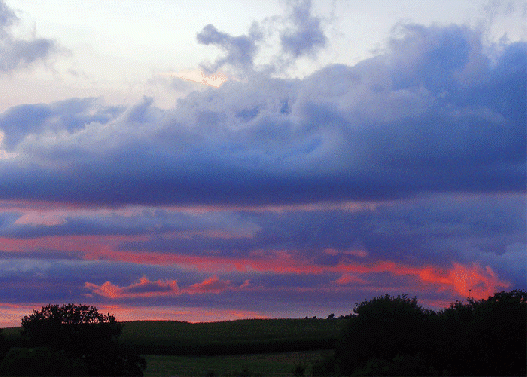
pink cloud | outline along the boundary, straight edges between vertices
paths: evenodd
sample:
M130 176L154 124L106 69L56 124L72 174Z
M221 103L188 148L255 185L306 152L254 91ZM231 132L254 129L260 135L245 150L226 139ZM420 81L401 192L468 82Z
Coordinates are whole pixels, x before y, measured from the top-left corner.
M493 295L496 292L510 287L510 283L499 279L493 270L488 265L484 268L477 264L473 264L469 267L458 263L453 263L453 267L447 270L436 269L428 267L419 272L419 276L422 281L426 283L431 283L438 284L443 289L449 288L466 297L472 297L476 299L483 299Z
M245 288L250 284L247 280L240 286L233 285L229 280L220 280L216 275L199 283L194 284L186 288L180 288L176 280L164 280L150 281L147 277L143 277L136 283L122 287L115 285L108 281L100 285L98 285L88 282L83 286L91 292L88 296L98 295L104 297L115 299L124 298L154 297L177 296L184 294L201 294L212 293L217 294L229 290L236 290Z
M222 281L216 276L214 276L208 279L207 279L200 283L196 283L185 290L186 293L194 294L209 293L220 293L227 290L231 288L232 286L230 281Z
M348 255L361 258L364 258L368 256L368 252L366 250L360 249L355 249L343 251L336 250L331 248L328 248L323 250L324 253L335 256L338 255Z
M361 284L363 284L368 283L364 279L352 274L344 274L334 282L338 285Z
M19 239L0 237L0 251L25 252L41 249L45 249L68 252L97 253L111 252L118 245L123 242L130 241L146 241L150 237L141 235L137 236L123 236L118 235L114 236L50 236L27 239Z
M327 266L317 265L307 259L299 259L290 252L284 251L253 253L252 257L243 258L223 257L219 256L195 257L184 255L155 253L141 254L119 251L113 251L104 253L98 252L85 255L85 259L94 259L115 260L135 263L148 264L169 265L176 264L182 267L207 271L270 272L283 274L319 275L329 273L339 273L343 276L335 282L340 285L353 283L352 278L345 275L355 276L355 283L362 283L371 274L388 273L394 276L406 276L427 289L434 287L439 291L449 290L465 297L470 294L476 298L485 298L500 290L510 287L510 283L500 280L490 267L483 268L477 264L467 266L454 262L451 268L443 268L435 266L416 267L390 261L378 261L367 263L343 262L335 266ZM364 257L362 253L356 253L356 256Z
M99 286L88 282L85 283L85 287L94 294L109 298L120 298L143 297L153 297L179 295L181 293L176 280L164 280L150 281L147 277L143 277L137 282L125 287L120 287L108 281Z
M44 304L34 304L20 303L16 304L10 303L0 303L0 328L11 327L17 327L21 325L21 321L24 316L32 313L36 309L40 309Z
M439 292L448 291L466 297L470 296L476 299L482 299L487 298L497 292L510 287L510 283L499 279L493 270L488 266L484 268L477 264L473 264L468 266L457 263L453 263L452 267L448 268L442 268L434 266L414 267L387 261L381 261L368 266L356 264L352 265L339 264L339 269L350 272L364 274L360 277L367 279L369 273L378 273L387 272L394 276L398 276L407 277L415 280L415 288L428 290L433 289ZM356 283L353 279L344 274L335 282L338 284L349 284ZM374 281L372 285L378 285L378 281ZM410 286L413 283L409 281Z

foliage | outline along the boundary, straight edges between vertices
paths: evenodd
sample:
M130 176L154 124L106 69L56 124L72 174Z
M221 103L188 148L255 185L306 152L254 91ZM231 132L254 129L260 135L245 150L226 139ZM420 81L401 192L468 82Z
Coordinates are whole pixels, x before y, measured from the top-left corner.
M3 330L4 329L0 329L0 359L1 361L9 349L9 343L10 343L8 339L7 340Z
M93 306L67 304L62 306L54 305L48 305L26 317L22 318L22 335L31 347L46 347L55 352L63 352L66 357L79 360L86 364L89 375L141 375L145 365L145 361L136 355L127 353L119 346L118 339L122 330L122 325L116 321L114 316L102 314Z
M63 348L70 349L74 352L84 353L98 344L105 342L110 343L114 343L121 333L121 325L117 322L113 316L99 313L95 307L83 305L66 304L61 306L57 305L49 305L42 307L40 311L34 310L32 315L26 316L22 319L22 335L29 339L32 344L36 346L46 346L52 348Z
M9 350L0 365L0 374L3 376L19 376L23 375L28 376L88 376L88 370L84 362L79 359L73 359L66 357L65 352L53 351L46 347L30 348L22 348L14 347Z
M474 375L526 375L527 335L527 292L515 290L510 292L500 292L485 300L476 300L469 298L466 303L458 301L439 313L426 310L419 306L416 299L410 299L405 296L391 297L387 295L357 304L353 316L343 331L335 352L335 365L333 369L341 375ZM331 366L325 365L325 370L331 371Z
M508 292L500 292L485 300L468 299L466 303L458 301L440 313L440 333L438 348L443 351L438 353L438 358L447 368L450 373L458 375L526 375L527 333L527 292L518 290Z
M393 360L398 354L412 355L430 349L432 345L428 342L429 336L427 331L433 312L428 311L419 306L416 298L409 298L405 295L394 297L385 295L357 304L353 311L356 315L349 320L348 326L344 329L341 340L336 349L336 354L339 370L345 375L351 375L355 369L365 367L369 359L373 358L385 360Z

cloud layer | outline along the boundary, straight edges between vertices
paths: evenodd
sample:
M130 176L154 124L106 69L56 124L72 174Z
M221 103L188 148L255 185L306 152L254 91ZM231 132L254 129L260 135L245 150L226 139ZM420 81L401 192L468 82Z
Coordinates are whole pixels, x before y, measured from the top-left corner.
M198 43L219 47L224 55L208 66L212 71L224 70L222 86L193 91L168 110L159 109L148 96L134 106L107 106L102 99L74 98L47 104L24 104L7 109L0 118L0 303L13 310L26 303L88 301L103 305L173 307L183 312L200 307L234 315L249 313L253 316L291 316L337 312L348 314L354 301L385 293L416 295L435 309L470 294L480 299L502 289L525 288L525 228L527 44L523 42L484 45L481 32L464 26L397 25L384 50L355 65L329 65L301 79L284 78L284 69L305 58L313 59L329 44L322 18L313 15L311 1L287 2L288 14L276 21L280 55L260 63L261 46L270 38L262 23L254 23L246 35L234 36L209 24L197 34ZM0 49L5 49L0 70L7 72L46 58L56 46L52 40L19 41L9 31L15 15L0 1ZM209 318L205 311L195 318Z
M402 36L392 41L388 52L354 66L329 66L302 80L290 80L265 77L244 82L228 82L220 88L191 93L171 111L156 110L149 99L124 112L81 99L48 105L27 105L9 110L0 119L6 150L18 156L0 161L1 198L115 205L136 204L282 204L318 201L373 200L408 197L423 192L524 192L525 163L526 44L518 43L508 46L494 63L485 57L476 32L457 26L442 28L411 25L404 28Z

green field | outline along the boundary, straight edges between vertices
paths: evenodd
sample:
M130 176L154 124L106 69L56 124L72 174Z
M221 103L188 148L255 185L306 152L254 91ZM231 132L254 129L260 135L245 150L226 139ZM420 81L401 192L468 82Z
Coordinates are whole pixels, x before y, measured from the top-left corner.
M305 375L309 375L312 365L330 351L339 335L341 327L346 321L342 319L321 319L256 319L193 324L185 322L165 321L144 321L124 322L120 342L129 349L145 356L147 363L146 376L294 376L294 370L298 367L305 368ZM16 345L20 340L20 328L8 328L2 330L6 340Z
M120 338L123 344L141 354L164 355L185 355L200 356L252 354L262 353L293 352L332 348L339 334L344 320L337 319L252 319L244 320L194 324L183 322L159 321L151 321L129 322L124 323L123 332Z
M325 350L313 351L282 353L221 356L182 356L146 355L147 367L144 377L179 376L205 376L209 375L222 376L294 376L295 368L302 367L306 376L311 375L311 369L313 364L332 351Z

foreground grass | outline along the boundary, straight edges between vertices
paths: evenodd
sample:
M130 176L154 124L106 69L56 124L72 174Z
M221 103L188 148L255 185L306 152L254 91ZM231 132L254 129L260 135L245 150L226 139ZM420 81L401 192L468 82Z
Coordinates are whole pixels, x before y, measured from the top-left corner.
M173 355L204 356L246 354L272 353L308 351L333 348L334 342L337 338L344 321L339 319L267 319L263 320L253 319L208 323L193 323L166 321L145 321L124 323L123 332L120 339L122 343L132 348L138 353L148 355Z
M120 342L139 354L146 355L147 367L144 377L165 376L208 376L225 377L244 376L248 377L265 376L294 376L294 370L298 367L304 368L304 375L309 376L313 364L332 351L328 351L333 345L346 321L341 319L309 319L255 319L193 324L185 322L167 321L144 321L124 322ZM20 334L21 328L7 328L2 331L6 339L15 346L21 342Z
M309 375L313 364L332 351L327 350L281 353L248 355L220 356L183 356L161 355L146 355L147 367L144 377L178 376L182 377L187 376L191 377L204 376L229 377L240 376L295 376L294 371L298 366L305 368L305 375Z

